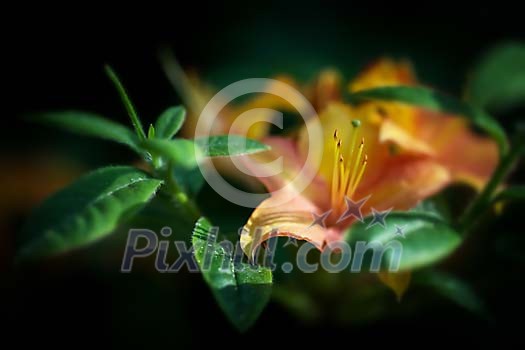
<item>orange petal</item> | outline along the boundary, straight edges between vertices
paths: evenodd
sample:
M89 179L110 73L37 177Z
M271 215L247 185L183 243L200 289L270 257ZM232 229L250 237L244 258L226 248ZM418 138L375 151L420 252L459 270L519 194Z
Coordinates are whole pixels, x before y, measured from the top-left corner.
M407 129L403 128L391 120L385 119L382 123L380 128L379 139L380 143L385 143L390 142L402 148L402 150L410 153L431 156L435 153L433 149L424 139L418 138L410 133Z
M298 154L295 142L291 139L282 137L268 137L262 141L272 149L253 155L243 157L244 163L252 175L258 178L264 185L269 193L273 192L285 186L300 170L302 165L301 158ZM278 172L278 175L270 176L265 176L269 172ZM281 163L274 162L281 159ZM282 169L277 168L282 166Z
M260 139L268 135L271 126L270 122L274 117L276 112L297 112L294 105L301 106L304 101L296 99L296 95L282 95L287 91L282 91L278 86L271 82L265 88L265 92L261 93L241 104L235 106L231 106L224 112L224 119L227 126L231 126L240 115L246 112L255 113L253 117L262 122L251 123L248 119L231 132L241 134L254 139ZM286 84L298 91L298 86L294 80L287 76L277 76L272 79Z
M407 85L415 84L417 80L409 62L405 61L397 62L388 58L384 58L377 61L361 72L354 81L350 84L349 90L352 92L384 86Z
M499 158L497 145L494 141L487 137L475 134L469 127L468 121L462 118L435 113L421 110L418 114L417 127L417 137L426 140L429 145L434 149L436 159L451 172L453 181L463 182L473 186L479 190L489 179L497 165Z
M166 69L175 87L189 111L188 117L183 126L182 134L187 137L194 137L196 126L200 114L206 105L216 93L210 86L201 81L196 73L191 71L185 72L174 60L169 62L169 67ZM290 96L279 96L272 93L276 88L273 84L269 84L264 93L259 94L255 97L240 105L228 105L221 112L215 122L212 132L213 135L229 133L232 125L236 118L243 113L258 108L291 111L295 111L289 101L293 98ZM231 130L232 133L241 134L254 139L260 139L268 134L273 113L270 113L261 111L262 115L257 118L266 121L252 124L248 121L235 130ZM290 78L286 76L280 76L273 79L292 86L297 89L296 83Z
M246 103L239 105L239 110L248 110L256 108L271 108L295 111L291 102L295 102L294 97L296 95L283 95L284 91L279 88L279 86L270 81L270 82L264 89L264 93L257 94L254 98L249 99ZM297 90L299 89L296 82L289 76L282 75L271 78L280 83L284 83Z
M297 181L295 191L300 193L319 207L326 208L329 201L327 194L328 184L316 175L311 181L303 182L301 172L310 173L315 171L315 169L310 169L308 163L305 170L302 170L305 165L304 156L299 153L297 142L294 139L281 137L268 137L262 141L271 147L271 150L251 156L243 157L243 162L252 175L258 178L270 193L280 190L292 181ZM271 176L265 176L269 172L273 172L278 174ZM280 159L281 161L275 162Z
M265 200L255 209L244 228L240 240L241 247L247 256L253 259L257 249L261 243L272 237L282 236L286 236L310 242L320 250L323 246L326 238L329 234L328 230L318 225L312 225L314 221L313 213L320 214L320 209L303 196L299 196L295 193L291 193L279 192L279 195L273 195L269 198Z
M341 99L341 92L342 78L340 73L333 69L324 69L318 76L315 82L310 86L305 89L305 94L316 110L316 111L320 112L326 108L331 102L340 101Z
M385 210L391 208L398 210L406 210L416 205L419 201L436 193L450 183L451 179L449 171L443 166L431 159L409 157L395 157L384 166L382 176L374 183L369 182L365 185L359 187L357 193L356 197L360 198L371 195L365 206L369 208L373 207L378 210Z

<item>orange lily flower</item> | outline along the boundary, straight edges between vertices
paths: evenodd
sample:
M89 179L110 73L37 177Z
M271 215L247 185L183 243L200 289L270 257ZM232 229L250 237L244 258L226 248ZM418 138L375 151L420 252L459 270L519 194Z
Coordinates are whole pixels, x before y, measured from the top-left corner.
M319 118L324 134L323 146L309 145L305 126L295 138L270 137L263 140L273 148L264 154L246 159L257 177L258 161L283 157L284 171L278 176L258 177L271 195L255 209L245 226L240 245L248 256L253 256L257 247L265 240L274 236L286 236L308 241L321 250L328 243L342 239L344 231L354 222L361 219L373 210L406 210L454 182L464 182L479 188L485 184L495 168L498 160L497 146L491 139L477 135L469 129L467 121L457 116L444 115L393 102L367 102L354 107L337 101L337 95L329 94ZM390 85L403 85L418 84L409 65L383 59L363 72L350 86L351 91ZM314 179L304 191L298 193L292 189L286 192L278 191L294 177L305 164L306 154L310 146L314 146L313 152L320 152L321 163Z

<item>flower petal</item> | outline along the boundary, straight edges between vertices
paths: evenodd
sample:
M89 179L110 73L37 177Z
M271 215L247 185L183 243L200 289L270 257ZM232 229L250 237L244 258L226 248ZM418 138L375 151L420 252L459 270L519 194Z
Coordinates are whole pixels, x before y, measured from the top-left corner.
M362 121L359 132L365 141L365 151L368 156L368 165L361 183L357 189L355 198L362 198L373 195L365 205L363 212L367 214L372 206L379 210L392 208L399 209L408 209L415 205L421 200L437 192L450 183L451 179L450 172L437 160L430 156L434 151L431 146L407 133L397 125L388 121L384 130L382 125L377 125L369 120L372 113L376 113L375 109L352 107L337 103L333 103L321 114L320 118L324 133L325 141L332 138L333 130L337 129L344 146L348 145L352 119L357 118ZM330 148L317 147L314 151L319 152L325 151L319 174L328 181L333 170L333 155L329 153ZM399 144L406 145L410 152L392 153L387 140ZM308 146L306 130L300 136L299 152L304 153ZM418 123L412 123L417 127Z
M379 142L384 143L390 142L402 148L402 150L412 153L430 156L433 156L435 153L432 147L422 139L418 138L411 134L404 128L403 128L391 120L385 119L381 125L379 136Z
M479 190L489 179L497 165L499 159L498 148L496 142L487 137L475 134L469 127L468 121L462 118L454 116L440 114L424 110L420 110L417 117L417 137L426 140L429 145L434 149L436 160L445 167L450 170L453 181L463 182L468 184Z
M291 181L295 181L299 188L295 188L296 193L301 192L301 195L307 198L318 206L322 208L326 207L329 200L326 196L328 184L319 177L314 177L311 182L301 182L304 176L301 172L305 174L315 171L315 169L310 169L308 164L305 165L304 156L299 152L297 143L294 139L281 137L268 137L262 141L271 147L271 150L249 156L243 157L243 163L253 176L257 177L260 182L263 183L269 193L277 192L288 185ZM275 173L276 175L267 176L268 173Z
M362 90L385 86L406 85L410 85L415 84L417 80L413 71L410 63L406 61L397 62L391 59L383 58L373 63L359 74L351 83L349 87L351 92L356 92Z
M305 95L314 107L317 112L323 111L331 102L340 101L341 99L341 94L342 76L337 70L331 69L324 69L318 76L315 82L310 86L306 87L305 91Z
M253 116L252 120L248 119L244 120L236 125L234 129L227 131L236 134L241 134L254 139L261 139L269 134L271 122L275 117L275 113L279 111L283 112L297 112L294 105L302 106L303 100L296 100L296 95L282 95L286 92L281 89L275 83L271 82L264 88L265 92L258 94L244 103L234 106L230 106L225 110L223 118L227 126L231 126L241 114L249 111ZM296 82L289 76L277 76L272 79L278 82L287 84L297 91L299 89ZM257 119L257 123L252 121Z
M286 236L302 240L306 240L314 245L321 250L328 234L328 230L318 225L312 225L314 221L313 213L320 214L320 209L316 206L304 196L299 196L295 193L289 193L279 192L279 195L273 195L264 201L255 209L247 223L244 227L240 240L241 246L246 255L253 259L255 258L256 251L260 244L271 237Z
M431 159L419 158L410 156L402 157L392 157L390 162L384 164L383 173L381 177L374 183L369 182L359 187L357 193L356 197L361 198L371 195L371 198L366 202L365 207L369 209L373 207L377 210L385 210L391 208L398 210L404 210L409 209L417 204L420 200L428 197L436 193L450 183L451 179L449 171L443 166Z

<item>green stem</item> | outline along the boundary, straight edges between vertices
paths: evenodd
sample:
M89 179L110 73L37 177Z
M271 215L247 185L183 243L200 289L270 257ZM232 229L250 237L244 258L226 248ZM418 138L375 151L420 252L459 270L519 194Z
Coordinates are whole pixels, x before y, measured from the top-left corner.
M142 141L146 139L146 135L143 128L142 124L134 107L123 85L114 71L109 65L105 65L105 69L108 76L115 86L121 98L131 120L134 128L140 140Z
M487 210L491 203L499 184L504 180L521 154L524 152L525 144L520 137L516 137L516 142L509 152L502 156L498 165L491 178L479 195L471 204L464 213L459 220L458 226L461 232L468 233L476 223L479 217Z
M169 163L164 174L163 178L165 179L168 190L173 199L186 211L186 215L187 213L193 222L197 220L201 217L200 211L194 201L190 198L187 195L180 187L174 178L173 173L173 164Z

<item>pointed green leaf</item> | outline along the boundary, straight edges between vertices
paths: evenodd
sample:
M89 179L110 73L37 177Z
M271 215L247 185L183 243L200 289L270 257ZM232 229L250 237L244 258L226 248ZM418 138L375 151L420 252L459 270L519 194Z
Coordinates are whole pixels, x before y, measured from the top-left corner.
M506 109L525 102L525 43L519 43L508 43L494 48L487 53L480 61L474 69L468 88L467 93L469 100L475 104L483 108L496 109Z
M148 139L152 139L155 138L155 128L151 123L148 129Z
M201 148L204 156L211 157L217 157L236 156L256 153L268 150L270 149L270 147L258 141L250 139L237 135L222 135L220 136L212 136L205 138L196 138L195 141Z
M479 108L472 106L454 98L434 90L422 87L397 86L393 87L383 87L360 91L349 95L348 97L351 103L356 103L369 100L392 101L418 106L432 110L462 116L470 120L472 124L484 131L489 135L498 143L501 153L505 154L508 149L507 137L504 130L496 120Z
M108 140L117 142L128 146L139 153L138 140L135 134L128 128L120 124L93 113L82 111L68 110L70 111L49 112L36 115L30 119L57 126L66 130L89 136L97 137Z
M186 112L185 108L181 106L177 106L175 107L171 107L166 110L160 115L155 124L156 134L158 138L165 139L170 139L179 131L183 124L185 120Z
M192 238L195 257L204 277L219 305L231 322L241 331L248 329L257 319L270 299L272 284L272 272L267 268L259 266L254 267L245 263L234 263L232 254L214 240L214 233L210 222L204 218L200 218L195 226Z
M399 270L411 270L432 264L448 256L458 247L462 240L458 233L444 222L432 214L426 214L419 212L391 212L386 218L384 228L378 223L371 225L372 217L366 218L363 223L359 222L352 225L347 235L351 247L355 247L357 242L363 242L367 244L371 242L379 242L383 248L381 263L381 268L389 268L399 261ZM371 248L363 266L367 269L372 253Z
M105 67L106 73L115 86L127 111L137 135L140 140L144 140L146 137L141 121L123 85L114 70L110 66L106 65Z
M111 233L124 220L128 218L145 205L153 196L161 184L160 180L152 178L144 172L132 167L121 166L103 168L83 176L74 183L52 196L32 213L18 240L18 259L36 258L65 252L91 243Z

